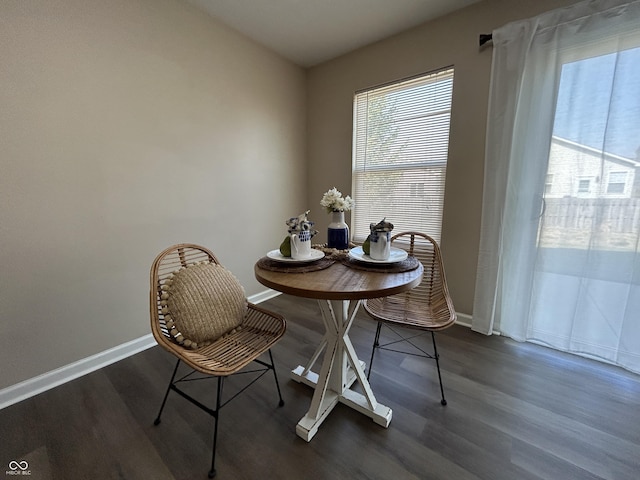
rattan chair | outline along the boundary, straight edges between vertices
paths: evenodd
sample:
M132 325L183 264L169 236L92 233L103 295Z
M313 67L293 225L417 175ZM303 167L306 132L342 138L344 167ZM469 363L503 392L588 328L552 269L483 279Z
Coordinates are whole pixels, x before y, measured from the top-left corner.
M456 319L455 311L448 290L439 246L430 236L416 232L403 232L392 237L392 245L397 248L403 248L411 255L417 258L424 266L424 274L422 282L412 290L388 297L366 300L364 306L367 313L378 322L369 365L368 378L371 373L376 350L381 349L433 359L436 363L442 398L441 404L446 405L435 336L435 332L443 330L453 325ZM414 341L415 337L431 332L433 353L428 352ZM393 336L391 340L381 343L381 329L384 324ZM408 335L393 327L405 327L413 331ZM411 345L403 350L394 349L401 341L403 346Z
M273 372L280 406L284 405L270 349L284 334L286 327L285 319L281 316L246 302L242 288L237 282L242 297L241 324L218 338L200 345L191 345L186 341L179 343L180 337L174 337L176 331L166 306L168 295L167 291L181 269L200 264L206 269L215 270L211 265L221 265L213 253L205 248L191 244L180 244L168 248L159 254L153 263L150 274L150 306L151 328L154 338L160 346L178 359L155 422L157 426L170 391L175 392L214 417L213 447L209 479L216 475L215 462L217 435L221 408L270 370ZM177 385L183 382L217 378L216 405L211 408L197 400ZM204 299L191 307L207 311L203 306L209 297L215 299L224 298L224 292L220 292L205 281L196 280L186 285L187 293L184 298ZM242 388L234 387L233 395L223 400L223 387L225 378L236 373L250 373L242 383ZM190 368L187 374L176 378L181 362ZM205 322L218 322L217 318L206 318ZM256 361L255 369L244 368ZM269 361L258 359L264 354L268 356ZM237 306L234 298L230 302Z

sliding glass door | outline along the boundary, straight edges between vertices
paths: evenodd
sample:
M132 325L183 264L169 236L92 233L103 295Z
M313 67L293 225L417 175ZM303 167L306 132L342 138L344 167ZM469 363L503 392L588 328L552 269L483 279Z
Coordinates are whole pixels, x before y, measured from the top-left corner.
M528 337L561 349L595 356L617 363L621 357L630 357L634 365L640 365L640 47L566 61L562 66L539 225L533 283ZM570 54L589 54L588 48Z
M487 133L482 223L472 326L473 330L487 334L497 331L519 341L537 341L562 350L598 357L640 373L640 0L589 0L509 24L493 31L493 62Z

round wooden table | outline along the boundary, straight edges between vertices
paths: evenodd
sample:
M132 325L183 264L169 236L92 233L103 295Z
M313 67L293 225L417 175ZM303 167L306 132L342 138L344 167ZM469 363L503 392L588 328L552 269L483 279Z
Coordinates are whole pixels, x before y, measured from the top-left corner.
M412 289L422 281L423 265L406 272L394 273L379 267L372 271L353 268L338 261L326 269L302 273L273 271L260 267L258 263L254 267L256 279L262 284L277 291L296 296L317 299L325 328L325 334L320 344L306 366L299 366L291 372L293 379L311 386L315 389L309 410L296 426L296 434L307 441L311 440L326 417L338 403L342 403L373 419L379 426L388 427L392 416L392 409L377 402L364 372L364 363L358 359L348 334L362 300L392 295ZM324 350L324 355L319 373L314 373L311 369ZM364 395L351 390L351 385L357 380L361 385Z

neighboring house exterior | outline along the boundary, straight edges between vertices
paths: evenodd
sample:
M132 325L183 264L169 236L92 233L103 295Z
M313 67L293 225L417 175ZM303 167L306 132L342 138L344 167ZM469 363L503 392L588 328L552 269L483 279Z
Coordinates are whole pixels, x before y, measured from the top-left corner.
M558 137L553 136L551 146L545 188L545 198L564 198L568 197L587 198L625 198L640 197L640 159L631 159L605 152Z
M552 137L545 187L542 221L540 225L539 245L549 248L565 248L592 249L612 251L636 251L638 230L640 225L640 156L635 160L608 153L558 137Z

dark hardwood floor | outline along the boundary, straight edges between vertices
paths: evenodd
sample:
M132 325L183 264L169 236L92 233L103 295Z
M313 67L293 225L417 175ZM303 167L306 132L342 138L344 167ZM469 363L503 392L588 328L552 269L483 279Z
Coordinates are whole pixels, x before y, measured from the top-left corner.
M309 407L312 390L289 379L289 369L306 362L315 349L323 333L316 302L282 295L261 305L287 315L288 332L273 351L286 405L280 409L272 377L265 377L223 409L220 422L217 470L219 479L485 479L489 480L540 479L558 480L575 479L639 480L640 476L640 377L618 368L530 344L521 344L499 336L485 337L458 325L437 335L447 404L441 407L435 362L381 350L376 356L371 383L378 400L394 410L390 426L386 429L341 404L336 407L309 444L295 435L295 425ZM206 479L209 466L213 419L175 394L170 395L160 426L152 425L174 364L173 357L156 347L0 411L0 459L8 479L10 461L27 461L31 479ZM352 330L352 340L361 358L368 362L375 326L362 311ZM213 400L216 383L194 382L193 388Z

